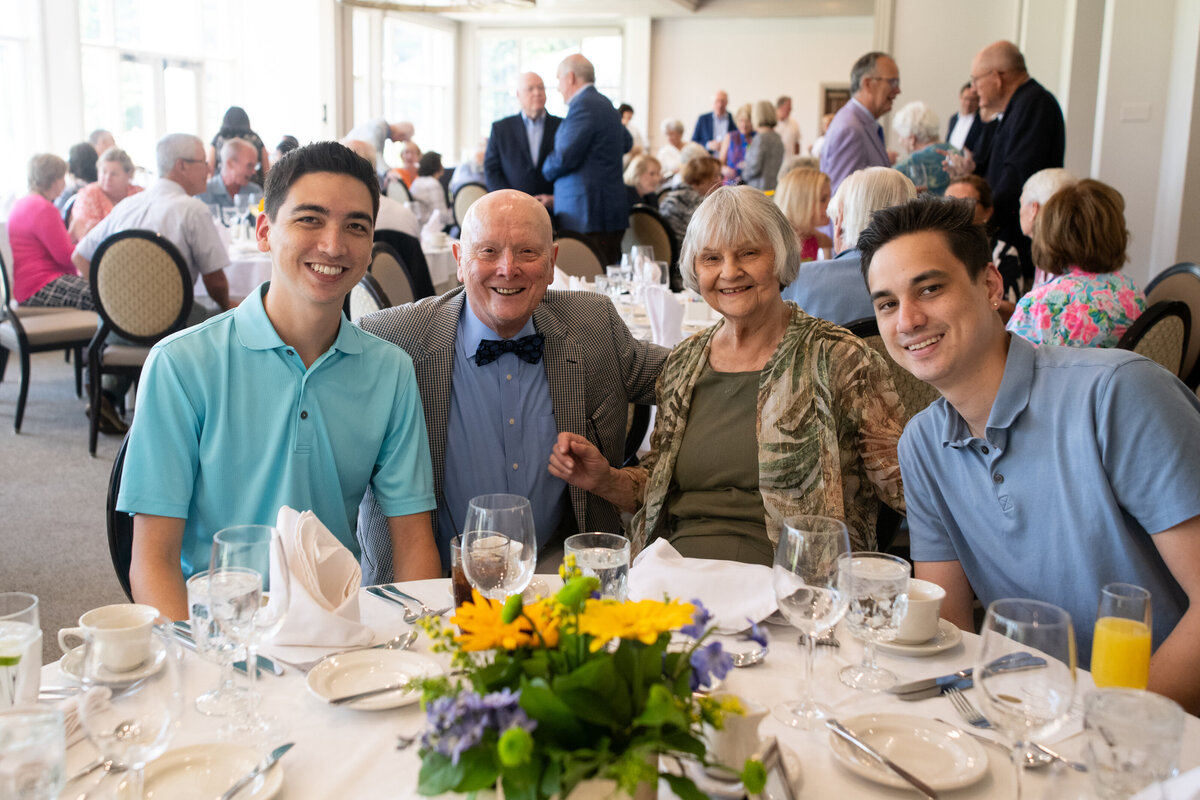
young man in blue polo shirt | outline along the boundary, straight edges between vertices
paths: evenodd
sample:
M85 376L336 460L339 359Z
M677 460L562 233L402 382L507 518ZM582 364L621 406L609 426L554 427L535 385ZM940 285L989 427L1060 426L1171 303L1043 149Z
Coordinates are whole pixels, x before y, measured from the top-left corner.
M972 590L986 604L1001 597L1030 597L1057 604L1070 612L1075 626L1081 667L1088 667L1100 588L1116 580L1144 586L1153 594L1153 654L1149 688L1178 700L1194 714L1200 705L1200 497L1200 402L1179 380L1149 360L1125 351L1033 346L1021 337L1009 336L997 311L1004 284L990 257L987 239L967 203L931 198L879 211L859 240L862 263L882 337L894 361L938 390L944 396L910 421L898 446L917 576L945 587L944 618L972 630Z
M265 189L265 213L258 216L256 235L259 249L272 255L272 276L237 308L167 338L154 347L144 369L117 508L135 515L130 578L135 598L177 619L187 617L185 577L207 568L213 533L227 526L246 523L273 524L280 505L311 510L357 556L361 555L354 529L358 504L370 484L387 520L400 580L439 577L441 570L428 512L435 508L427 435L411 361L401 349L366 333L343 318L342 301L369 266L379 193L372 166L339 143L321 142L291 152L270 170Z

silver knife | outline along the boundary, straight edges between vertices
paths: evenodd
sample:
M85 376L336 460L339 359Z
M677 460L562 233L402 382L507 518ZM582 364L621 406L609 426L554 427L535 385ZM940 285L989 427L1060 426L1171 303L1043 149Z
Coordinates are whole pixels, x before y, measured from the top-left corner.
M331 705L341 705L376 696L393 692L407 690L412 687L412 680L400 683L361 692L354 694L336 698L333 698L328 701Z
M172 630L181 643L190 650L197 651L197 647L188 622L184 621L177 621L172 624ZM266 656L258 655L257 660L260 676L264 670L280 677L285 673L283 667ZM248 674L247 663L243 660L233 663L235 669L244 674Z
M873 759L903 779L924 795L931 800L937 800L938 796L933 789L906 770L899 766L848 730L839 722L835 719L826 719L826 724L830 731Z
M952 674L919 680L891 687L888 692L906 700L920 699L939 695L948 686L954 685L958 688L969 688L974 684L971 680L973 669L967 668ZM992 663L993 668L999 671L1018 671L1039 668L1045 666L1045 660L1026 652L1018 652L1001 657Z
M255 778L269 770L277 761L293 747L294 743L290 742L279 746L253 768L249 773L238 780L221 796L220 800L231 800L240 791L252 782Z

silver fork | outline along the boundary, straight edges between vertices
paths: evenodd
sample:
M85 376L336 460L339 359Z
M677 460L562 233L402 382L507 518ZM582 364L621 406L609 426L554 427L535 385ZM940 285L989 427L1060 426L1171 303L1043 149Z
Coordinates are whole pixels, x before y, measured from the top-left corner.
M395 586L391 584L385 584L380 587L383 591L393 595L402 600L417 603L421 609L421 616L432 616L435 612L431 609L419 599L400 590Z
M992 728L991 724L973 703L956 687L948 687L942 693L949 698L956 711L969 725L979 728Z
M398 605L404 609L404 622L408 624L413 624L421 615L414 611L405 603L400 599L385 592L377 586L367 587L367 592L372 595L384 600Z

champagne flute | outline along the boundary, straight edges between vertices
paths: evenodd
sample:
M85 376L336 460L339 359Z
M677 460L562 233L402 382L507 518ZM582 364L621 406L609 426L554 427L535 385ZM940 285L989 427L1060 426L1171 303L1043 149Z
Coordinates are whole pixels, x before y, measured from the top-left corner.
M883 691L896 683L895 673L876 665L876 645L878 641L889 641L895 638L907 610L911 565L903 558L876 552L861 551L852 553L848 559L853 585L846 617L850 631L864 642L863 658L859 664L845 667L839 674L840 680L847 686L869 692Z
M813 701L812 682L815 639L819 632L835 625L846 612L852 577L846 561L850 548L847 527L839 520L820 516L798 516L787 520L776 550L772 573L772 581L780 610L790 623L804 634L805 652L801 699L777 706L775 716L789 726L811 730L815 724L831 715L829 709Z
M127 672L113 672L103 662L105 650L95 638L85 639L82 672L83 691L79 701L79 717L82 728L101 756L126 770L119 797L140 800L143 796L143 776L145 765L165 752L182 713L184 698L181 671L181 651L178 644L164 627L156 626L150 630L150 657L139 671L140 681L134 688L127 688L134 678Z
M1151 652L1151 593L1145 589L1132 584L1110 583L1103 587L1093 634L1091 661L1091 671L1096 687L1123 687L1144 690L1147 686Z
M510 494L491 494L475 497L469 503L462 539L463 568L468 582L485 598L502 600L511 594L522 593L531 580L536 562L537 547L531 506L527 498Z
M1068 718L1075 690L1076 649L1072 623L1068 612L1054 605L1029 599L1001 599L990 603L983 623L978 661L974 669L974 680L981 693L981 706L992 726L1010 740L1015 782L1015 797L1020 800L1022 768L1027 745L1055 732ZM1008 671L992 667L998 659L1017 651L1030 651L1046 660L1045 669Z
M248 699L240 719L234 718L218 734L227 739L246 738L258 741L265 735L275 734L273 721L260 715L256 708L259 698L256 691L258 645L261 640L274 634L282 625L290 602L290 577L279 531L268 525L242 525L223 529L214 536L209 578L210 612L225 636L246 650Z

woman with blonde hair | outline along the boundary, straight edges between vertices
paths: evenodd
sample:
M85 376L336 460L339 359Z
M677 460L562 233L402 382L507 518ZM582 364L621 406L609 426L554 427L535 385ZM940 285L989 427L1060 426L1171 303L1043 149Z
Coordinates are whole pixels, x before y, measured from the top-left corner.
M776 188L773 200L783 212L796 234L802 262L812 261L817 258L820 249L827 255L832 256L832 239L817 229L830 222L827 211L831 195L831 185L828 176L814 168L797 168L786 173Z
M125 198L142 191L142 187L133 184L134 165L128 154L120 148L112 147L105 151L97 161L98 180L81 189L74 205L70 229L71 238L77 242L109 214L115 205Z
M734 116L735 127L727 133L721 144L719 158L722 165L722 176L726 185L735 185L741 181L741 175L747 149L755 135L750 104L747 103L737 109Z
M633 157L623 176L627 190L630 204L644 204L658 209L658 192L663 178L661 164L658 159L646 152Z

